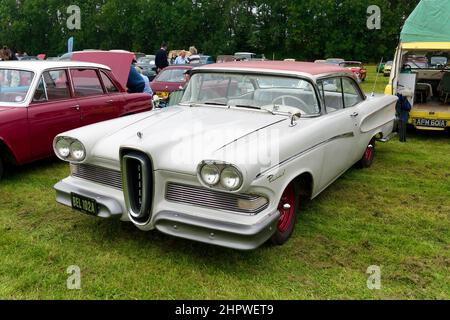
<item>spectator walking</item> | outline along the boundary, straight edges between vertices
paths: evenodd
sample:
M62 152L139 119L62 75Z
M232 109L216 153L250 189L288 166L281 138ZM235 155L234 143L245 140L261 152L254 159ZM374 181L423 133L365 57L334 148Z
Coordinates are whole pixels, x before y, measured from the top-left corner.
M199 64L200 62L200 57L196 48L194 47L196 46L191 46L189 49L189 50L191 54L187 59L187 62L190 64Z
M175 60L174 64L179 65L186 64L187 62L186 58L187 52L184 50L182 50L179 55Z
M406 142L406 129L409 117L409 113L411 110L411 105L407 98L401 94L397 94L398 98L399 98L396 105L396 111L399 121L399 141L402 142Z
M155 65L157 69L157 74L169 65L168 61L167 44L164 42L163 42L160 49L156 52L155 59Z

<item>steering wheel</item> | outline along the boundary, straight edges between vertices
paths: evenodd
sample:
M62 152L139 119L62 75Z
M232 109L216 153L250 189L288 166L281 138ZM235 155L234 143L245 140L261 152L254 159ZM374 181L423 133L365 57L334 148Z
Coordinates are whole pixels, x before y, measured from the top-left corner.
M287 105L285 102L287 98L295 100L299 102L300 103L300 107L298 107L302 112L307 113L303 110L308 110L309 108L309 106L301 99L295 96L289 95L283 95L276 98L272 101L272 104L276 104L276 101L281 100L282 104L283 105ZM293 105L292 107L294 107Z

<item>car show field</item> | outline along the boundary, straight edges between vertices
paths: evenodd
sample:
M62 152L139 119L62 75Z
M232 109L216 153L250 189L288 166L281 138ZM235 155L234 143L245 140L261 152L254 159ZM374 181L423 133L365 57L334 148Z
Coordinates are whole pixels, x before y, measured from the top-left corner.
M301 203L302 210L290 241L281 247L266 244L254 251L242 252L170 237L157 232L143 233L131 224L114 220L106 220L76 213L56 203L53 185L69 174L68 166L55 158L38 162L7 172L0 186L0 250L2 257L0 268L0 297L4 299L301 299L448 299L450 290L448 278L450 267L450 193L449 132L423 132L412 130L408 133L408 144L401 144L396 137L387 144L377 143L377 152L372 167L364 170L352 168L313 201ZM370 290L367 285L369 266L381 266L381 290ZM81 290L67 290L68 269L77 265L81 271ZM375 82L375 66L368 66L367 79L362 85L367 95L372 92ZM382 94L388 80L380 73L374 91Z

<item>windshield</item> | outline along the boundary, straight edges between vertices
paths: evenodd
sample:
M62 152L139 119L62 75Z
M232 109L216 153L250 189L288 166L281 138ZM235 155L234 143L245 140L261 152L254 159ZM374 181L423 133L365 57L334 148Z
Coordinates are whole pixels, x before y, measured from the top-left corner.
M0 69L0 103L20 103L24 102L30 89L31 83L34 77L34 73L29 71L16 70L12 69Z
M182 68L178 68L176 69L166 69L164 70L160 73L155 81L160 82L169 82L178 83L185 82L184 75L184 74L187 69Z
M212 73L200 73L194 75L190 81L182 100L181 103L192 104L204 104L230 106L249 108L274 110L278 109L283 110L295 110L299 112L303 115L316 115L321 112L316 94L312 84L308 81L297 78L284 77L280 76L273 76L246 74Z

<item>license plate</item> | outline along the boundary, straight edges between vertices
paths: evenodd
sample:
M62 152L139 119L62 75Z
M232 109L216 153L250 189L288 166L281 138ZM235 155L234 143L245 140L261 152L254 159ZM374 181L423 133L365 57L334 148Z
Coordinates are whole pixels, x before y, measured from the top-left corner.
M446 120L442 120L424 119L415 119L415 124L416 126L429 127L443 128L447 127L447 122Z
M93 199L82 196L72 193L71 196L72 208L83 213L91 215L97 215L98 213L98 208L97 201Z
M156 92L156 95L161 98L164 99L168 97L169 97L169 92Z

